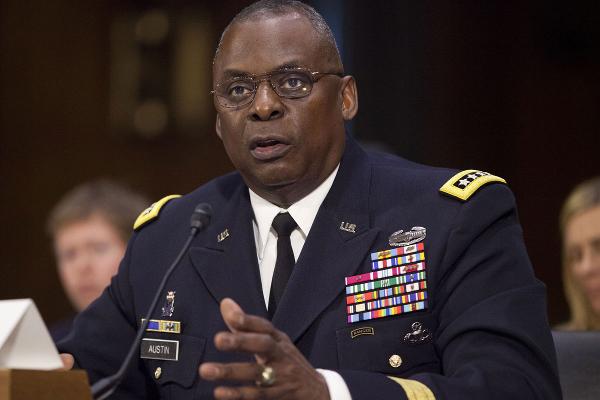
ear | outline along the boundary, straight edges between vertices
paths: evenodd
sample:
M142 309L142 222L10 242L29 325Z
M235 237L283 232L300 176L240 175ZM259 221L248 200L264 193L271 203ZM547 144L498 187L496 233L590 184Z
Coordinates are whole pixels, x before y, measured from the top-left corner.
M341 92L342 100L342 113L344 120L349 120L353 119L356 114L358 110L358 96L355 78L351 76L344 76L342 79L342 88Z
M215 129L218 137L222 140L221 126L220 115L218 114L217 113L216 118Z

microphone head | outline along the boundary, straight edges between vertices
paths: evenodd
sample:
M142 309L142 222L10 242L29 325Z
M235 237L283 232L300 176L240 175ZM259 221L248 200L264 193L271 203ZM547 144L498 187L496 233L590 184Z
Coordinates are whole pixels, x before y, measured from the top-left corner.
M207 203L199 203L195 208L192 214L190 221L190 226L200 231L204 229L209 225L212 213L212 207Z

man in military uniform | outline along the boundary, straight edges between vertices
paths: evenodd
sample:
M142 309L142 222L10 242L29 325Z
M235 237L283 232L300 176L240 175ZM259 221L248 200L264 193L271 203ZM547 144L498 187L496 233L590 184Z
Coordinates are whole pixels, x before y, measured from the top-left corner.
M477 170L455 171L426 167L389 155L366 153L344 130L344 122L353 118L358 106L355 80L345 74L330 30L316 11L298 2L267 1L254 4L237 15L225 31L215 57L213 73L217 132L237 172L216 179L186 196L162 199L140 217L119 272L108 289L76 322L73 334L61 346L94 381L115 371L133 339L163 275L189 233L189 216L200 201L213 204L212 224L194 239L188 255L166 284L163 307L157 307L145 334L139 359L120 389L120 398L217 399L560 399L553 345L545 315L544 286L535 279L523 243L512 194L502 179Z

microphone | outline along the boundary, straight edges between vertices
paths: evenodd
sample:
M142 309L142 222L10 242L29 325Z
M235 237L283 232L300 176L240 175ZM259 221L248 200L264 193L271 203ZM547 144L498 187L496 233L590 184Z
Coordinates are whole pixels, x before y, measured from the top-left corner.
M212 213L212 207L206 203L200 203L195 208L190 219L190 233L184 245L178 255L169 268L165 273L148 310L144 318L130 349L120 367L118 371L114 374L98 381L91 387L92 397L96 400L102 400L111 395L121 382L126 373L141 342L142 337L159 300L162 292L170 276L176 268L187 251L195 235L209 225Z
M209 225L212 213L212 207L207 203L199 203L195 208L190 220L190 225L192 229L196 229L198 232L204 229Z

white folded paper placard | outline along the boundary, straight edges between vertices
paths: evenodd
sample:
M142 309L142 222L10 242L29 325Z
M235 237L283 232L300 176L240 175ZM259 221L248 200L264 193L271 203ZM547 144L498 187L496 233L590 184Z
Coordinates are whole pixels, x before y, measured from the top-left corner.
M0 368L48 370L62 368L62 362L52 339L32 299L19 299L17 300L0 300L0 315L2 319L0 326Z

